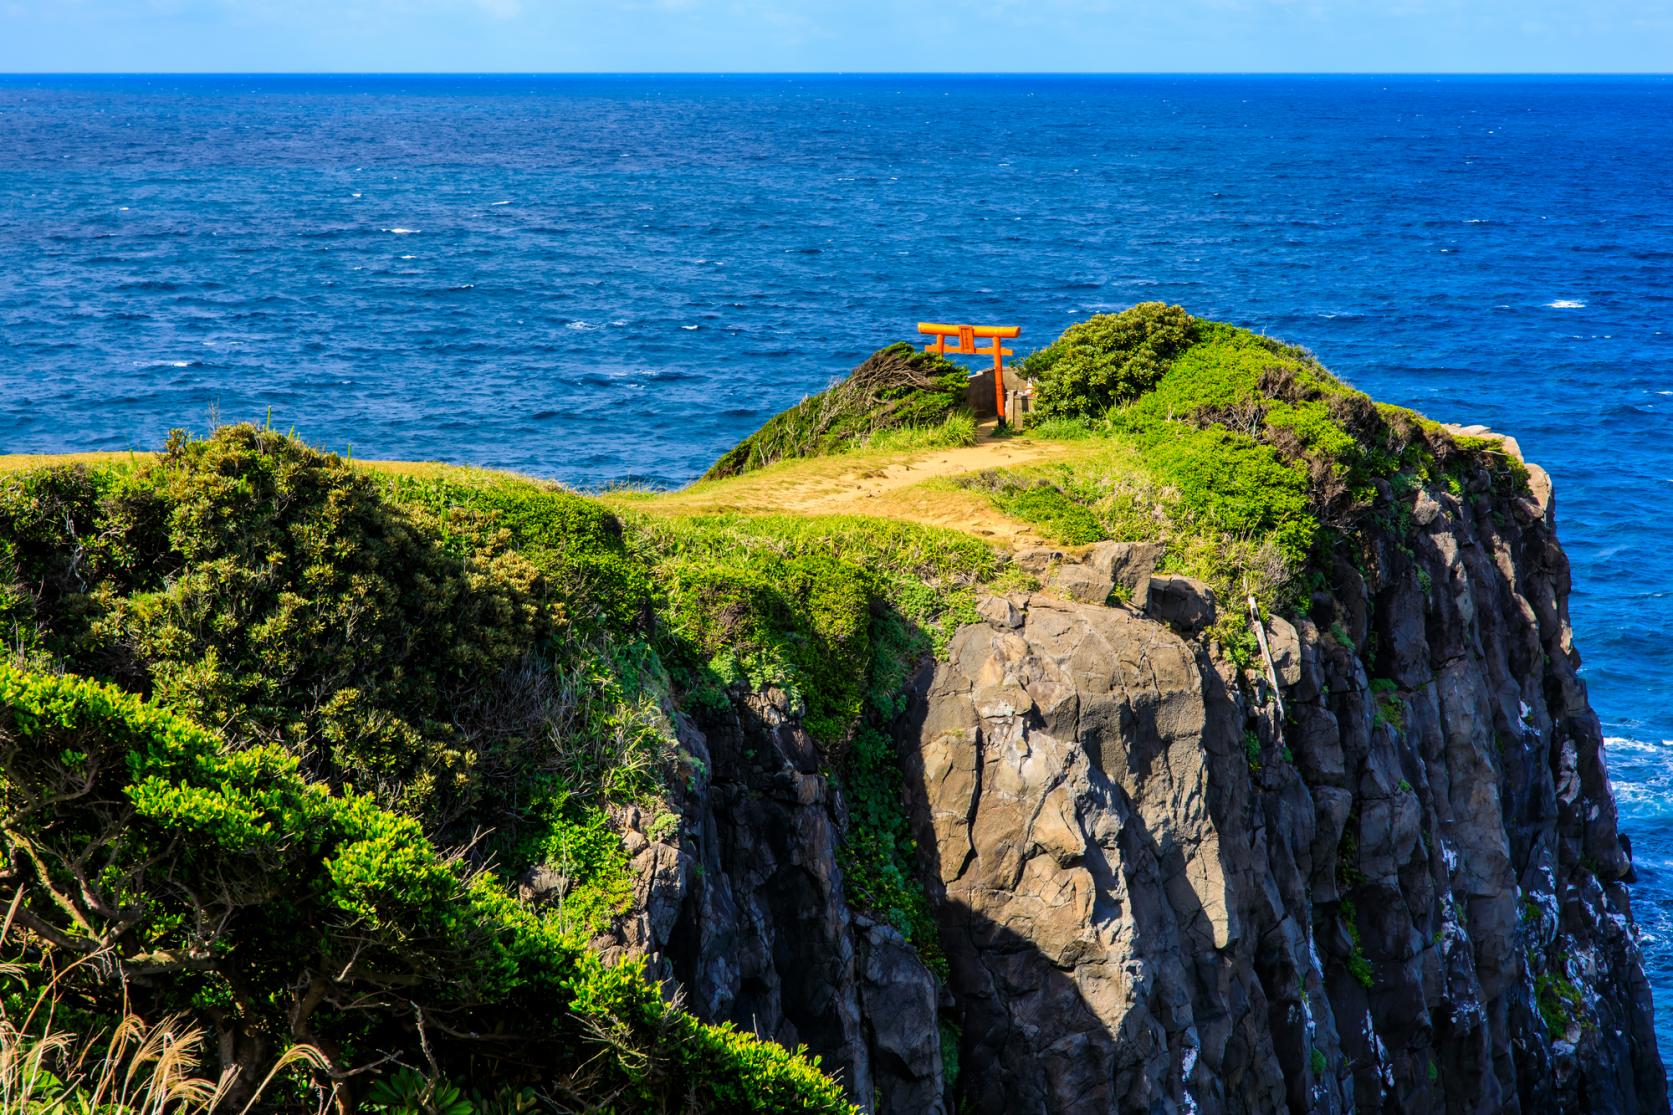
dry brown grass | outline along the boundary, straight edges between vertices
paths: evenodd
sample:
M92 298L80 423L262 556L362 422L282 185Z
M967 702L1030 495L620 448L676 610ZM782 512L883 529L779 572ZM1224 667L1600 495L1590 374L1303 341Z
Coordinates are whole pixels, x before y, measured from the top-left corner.
M825 457L787 460L729 479L701 482L670 493L608 493L604 499L627 508L658 515L753 514L861 515L956 529L1002 545L1036 545L1041 541L1029 526L998 511L985 496L947 483L952 479L991 469L1006 469L1064 459L1087 452L1084 443L985 437L972 447L910 451L861 451Z

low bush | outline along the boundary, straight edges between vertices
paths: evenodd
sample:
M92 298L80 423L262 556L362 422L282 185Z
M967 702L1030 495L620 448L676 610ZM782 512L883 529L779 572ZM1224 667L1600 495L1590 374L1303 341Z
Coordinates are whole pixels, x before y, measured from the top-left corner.
M1195 339L1196 321L1180 307L1148 301L1116 314L1099 315L1069 327L1056 341L1019 362L1019 371L1034 384L1034 406L1041 418L1102 417L1112 406L1132 400L1154 386L1176 358L1186 351Z
M231 1097L240 1104L290 1047L303 1043L317 1051L320 1082L335 1091L366 1066L423 1053L486 1084L499 1080L555 1090L573 1085L628 1110L696 1102L711 1110L848 1112L839 1087L802 1056L723 1027L705 1025L665 1002L635 963L608 968L556 918L518 905L493 875L438 852L414 819L383 810L370 796L308 780L297 758L273 743L229 751L223 740L153 703L81 678L28 673L0 663L0 803L17 895L9 914L24 955L5 983L5 1003L49 984L79 1013L200 1016L221 1034L222 1068L240 1070Z
M962 436L965 426L955 418L964 409L968 372L942 357L901 341L875 353L843 379L768 420L758 431L718 459L702 479L713 480L738 475L787 458L817 456L860 447L879 439L900 438L909 443L915 438L938 440Z

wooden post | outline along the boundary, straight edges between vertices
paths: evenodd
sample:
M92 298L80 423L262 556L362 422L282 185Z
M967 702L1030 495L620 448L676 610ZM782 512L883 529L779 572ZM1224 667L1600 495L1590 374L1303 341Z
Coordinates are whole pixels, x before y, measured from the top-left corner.
M1005 395L1003 379L1003 369L1000 340L996 337L992 340L996 399L996 406L1001 425L1006 424L1006 416Z

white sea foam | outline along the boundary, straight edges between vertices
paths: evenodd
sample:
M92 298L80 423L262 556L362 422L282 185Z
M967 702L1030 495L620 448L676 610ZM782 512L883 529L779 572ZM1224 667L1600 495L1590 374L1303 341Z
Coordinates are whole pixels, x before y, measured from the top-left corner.
M598 327L584 320L575 320L567 323L566 327L572 330L582 331L594 329Z
M692 324L688 325L681 325L681 330L692 331L699 330L700 326L696 324Z
M381 230L389 233L399 235L409 235L419 233L421 230L398 227L388 228Z
M491 207L505 206L513 203L509 200L502 200L490 203Z
M1627 737L1605 737L1604 741L1606 748L1613 751L1643 753L1659 753L1673 750L1673 740L1652 741L1640 740Z
M1546 304L1548 308L1567 309L1575 309L1584 308L1586 304L1583 300L1562 299L1558 299Z
M403 255L399 257L402 260L411 260L416 258L417 256L408 254L409 255Z

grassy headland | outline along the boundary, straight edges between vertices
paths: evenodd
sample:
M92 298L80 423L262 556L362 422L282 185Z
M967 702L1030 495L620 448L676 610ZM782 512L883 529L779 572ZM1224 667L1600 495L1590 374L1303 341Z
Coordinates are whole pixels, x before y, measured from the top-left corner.
M1418 487L1456 484L1484 463L1506 485L1522 483L1514 460L1346 387L1303 350L1151 303L1079 326L1024 364L1040 385L1044 421L1018 437L983 434L963 409L963 372L901 346L881 351L842 383L774 419L684 491L583 496L550 483L460 467L349 462L250 425L173 438L161 454L0 460L0 803L12 890L0 991L12 1043L44 1050L37 1002L55 1004L52 1026L106 1034L127 1014L217 1031L223 1052L280 1107L317 1087L382 1097L470 1082L469 1110L654 1109L690 1096L706 1110L846 1110L840 1088L805 1057L667 1006L634 964L604 967L587 943L628 909L633 881L617 818L632 807L668 833L680 826L675 788L692 775L674 717L702 720L771 685L812 735L849 808L841 857L849 903L897 926L933 968L940 953L905 819L893 732L908 673L971 619L981 592L1033 587L1008 558L1013 545L1162 539L1166 566L1275 611L1299 611L1334 560L1370 561L1369 532L1394 526ZM561 902L520 901L515 881L538 868L563 877ZM1211 637L1244 662L1249 635L1229 608ZM51 1053L41 1071L71 1072Z

